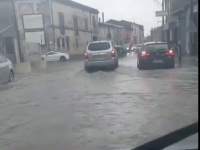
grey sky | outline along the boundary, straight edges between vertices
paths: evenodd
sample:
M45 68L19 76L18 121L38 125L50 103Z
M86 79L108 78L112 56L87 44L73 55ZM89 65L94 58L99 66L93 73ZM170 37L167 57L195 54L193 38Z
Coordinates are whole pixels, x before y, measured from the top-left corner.
M104 12L105 16L105 21L109 19L113 19L120 20L125 19L123 20L133 21L139 24L145 25L144 26L145 32L145 36L147 35L152 27L156 27L162 24L159 22L158 24L158 21L161 21L161 18L155 17L155 11L161 10L161 5L157 3L153 0L73 0L80 3L97 9L100 11L99 15L101 18L101 12ZM160 0L156 0L158 1Z

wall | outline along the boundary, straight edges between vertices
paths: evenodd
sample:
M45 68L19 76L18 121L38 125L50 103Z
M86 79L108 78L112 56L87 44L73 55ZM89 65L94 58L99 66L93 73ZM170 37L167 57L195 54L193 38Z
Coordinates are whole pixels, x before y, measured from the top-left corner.
M139 44L143 44L144 42L144 30L143 29L139 29Z
M131 43L133 38L132 34L133 36L133 34L131 30L129 30L125 29L123 32L123 40L125 44Z
M108 29L107 27L103 26L99 26L99 39L102 40L106 40L107 39Z
M44 31L45 45L43 45L41 46L41 50L42 54L54 49L52 45L51 47L50 44L53 40L53 30L51 27L51 17L50 8L48 4L48 0L15 0L15 11L17 19L18 29L20 36L20 45L23 56L24 61L28 61L26 49L26 43L25 32ZM25 14L30 14L28 15L37 14L43 14L44 29L34 29L26 30L24 29L22 15L24 15Z
M11 1L5 0L1 0L0 3L0 32L3 32L1 33L0 34L0 51L5 55L14 63L19 62L19 53L17 53L18 51L18 45L16 41L17 34L16 33L15 20L13 6ZM13 44L13 49L6 49L5 43L5 39L3 39L7 37L11 37L13 41L13 42L9 44Z
M181 44L183 55L185 55L187 53L186 48L186 17L184 17L179 20L180 28L179 26L180 34L180 38Z
M123 36L123 29L125 28L121 27L118 27L114 25L113 26L111 25L100 23L99 24L99 39L102 40L106 40L108 39L107 36L109 32L107 31L110 31L111 37L110 41L111 40L115 42L113 43L119 44L121 44L119 43L123 44L123 39L122 34Z
M53 2L52 5L53 12L53 16L55 32L55 39L61 38L60 39L60 45L62 46L62 42L61 39L64 38L65 45L67 44L66 41L66 37L70 38L69 39L69 48L65 47L67 46L59 48L57 42L56 44L57 50L60 51L64 51L72 55L75 54L83 54L87 45L88 42L92 41L92 36L98 36L98 14L90 14L89 12L81 10L81 9L71 7L57 2ZM63 36L60 32L59 22L58 13L61 12L64 14L64 25L65 33ZM73 18L76 17L78 18L78 32L79 36L75 35L74 21ZM96 26L96 28L93 27L92 22L92 18L94 15ZM85 28L84 23L84 19L87 20L88 24L88 29Z
M161 41L162 39L162 27L157 27L159 28L155 28L150 31L151 33L150 37L151 35L151 41Z

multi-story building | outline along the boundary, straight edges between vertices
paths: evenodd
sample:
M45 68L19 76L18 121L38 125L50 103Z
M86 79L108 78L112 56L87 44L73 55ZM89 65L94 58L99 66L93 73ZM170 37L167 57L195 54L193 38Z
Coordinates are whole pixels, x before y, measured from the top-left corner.
M123 35L124 27L122 26L120 26L108 23L99 22L99 39L102 40L111 40L115 43L113 44L119 45L123 44Z
M139 44L143 44L144 42L144 26L143 25L139 25Z
M52 0L52 12L54 35L56 43L56 49L59 51L65 51L69 53L71 55L76 55L83 54L85 50L87 43L93 40L99 39L98 38L98 10L72 1Z
M138 23L133 23L133 44L142 44L144 41L144 29L143 25L137 24Z
M183 52L183 53L191 55L197 55L198 51L198 1L196 0L166 0L165 8L168 12L168 16L166 18L166 25L165 23L164 28L166 35L167 42L168 41L173 41L180 44L182 46Z
M153 27L150 31L150 40L153 41L161 41L162 39L162 34L163 30L161 25L160 27L154 28Z
M13 1L9 0L1 0L0 3L0 53L2 53L5 55L14 63L20 62L19 50L19 46L18 44L16 27L17 27L15 20L15 18L14 5Z
M144 39L144 30L143 26L136 23L131 22L123 20L119 21L115 20L108 20L107 23L109 23L117 25L122 26L124 27L123 38L124 43L131 43L132 45L139 44L143 43Z
M51 20L52 16L50 12L51 8L50 5L50 1L46 0L12 0L14 4L15 16L15 17L17 21L17 30L20 48L21 53L22 61L29 61L29 54L32 53L32 54L37 53L38 59L40 59L41 54L54 49L53 42L53 30L51 27Z
M123 38L123 43L131 43L133 40L133 24L134 23L123 20L119 21L115 20L110 19L112 20L109 20L105 23L110 23L115 25L122 26L124 27Z
M19 43L14 40L15 50L12 52L17 50L22 53L22 57L21 61L28 60L27 54L31 49L33 54L35 49L38 53L44 53L51 50L63 51L69 53L71 56L78 55L82 56L86 47L87 43L93 40L98 39L98 10L72 1L54 0L0 0L0 7L2 12L0 15L0 29L1 36L3 35L1 32L4 31L4 36L6 32L4 26L7 27L10 25L9 32L12 28L14 31L11 36L15 39L18 39ZM19 60L19 52L14 52L16 53L16 57L12 59L14 61ZM11 54L9 58L15 56L15 54ZM6 11L7 16L3 15ZM1 23L4 22L4 24ZM11 47L8 48L11 49Z
M140 44L139 41L139 28L138 24L134 23L133 24L133 33L132 31L133 42L132 40L133 45Z

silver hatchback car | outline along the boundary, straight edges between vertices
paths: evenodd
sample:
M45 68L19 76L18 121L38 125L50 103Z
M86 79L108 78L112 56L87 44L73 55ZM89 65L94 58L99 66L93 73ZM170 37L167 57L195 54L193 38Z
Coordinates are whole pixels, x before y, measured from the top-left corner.
M1 83L10 82L14 80L14 68L12 62L4 56L5 55L0 54L0 85Z
M111 41L93 41L95 42L90 42L87 46L84 56L84 63L85 71L89 71L91 69L89 68L100 67L110 67L114 69L116 69L118 66L118 55L116 50L115 50L113 45Z

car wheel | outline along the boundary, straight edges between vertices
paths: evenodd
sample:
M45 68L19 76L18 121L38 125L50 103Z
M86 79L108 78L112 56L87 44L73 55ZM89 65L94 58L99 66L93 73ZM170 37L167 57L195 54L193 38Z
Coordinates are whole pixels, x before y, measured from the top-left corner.
M175 68L175 63L173 63L168 67L172 69Z
M90 68L85 66L84 69L85 71L89 73L90 72Z
M9 74L9 82L12 82L14 79L14 73L12 69Z
M114 70L118 68L119 64L118 65L118 60L115 65L113 67Z
M139 70L143 70L145 68L139 63L141 62L137 61L137 67Z
M63 56L61 56L60 59L60 61L65 62L66 60L67 59Z

